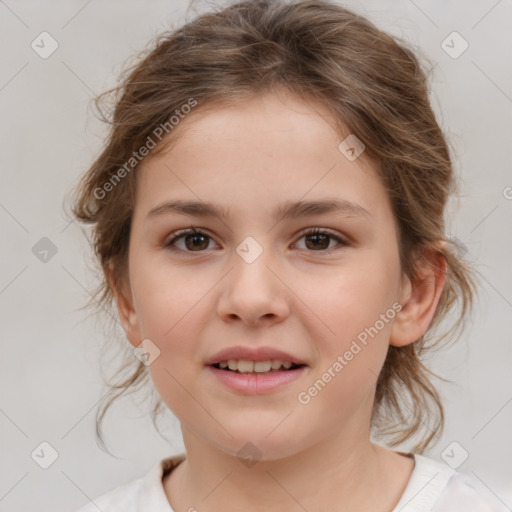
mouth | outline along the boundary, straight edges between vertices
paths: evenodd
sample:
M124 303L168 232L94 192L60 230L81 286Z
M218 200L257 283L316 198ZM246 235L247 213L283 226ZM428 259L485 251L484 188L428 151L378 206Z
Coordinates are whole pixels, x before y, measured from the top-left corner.
M295 363L290 361L274 360L257 361L229 359L206 365L206 367L217 381L233 392L246 395L262 395L275 392L288 386L298 379L307 374L308 369L308 365Z
M296 364L290 361L274 360L259 361L239 360L232 359L209 365L215 368L226 372L240 374L263 375L268 375L296 370L306 366L305 364Z

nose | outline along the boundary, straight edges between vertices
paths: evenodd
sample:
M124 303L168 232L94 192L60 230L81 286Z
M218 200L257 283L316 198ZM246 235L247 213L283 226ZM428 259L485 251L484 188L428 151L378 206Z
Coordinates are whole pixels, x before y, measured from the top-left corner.
M217 313L224 321L231 322L235 321L242 322L248 326L269 325L282 322L289 314L289 308L290 292L286 285L286 279L275 260L271 256L270 251L264 250L258 258L251 262L246 261L236 253L233 256L233 268L221 282L222 290L218 300Z

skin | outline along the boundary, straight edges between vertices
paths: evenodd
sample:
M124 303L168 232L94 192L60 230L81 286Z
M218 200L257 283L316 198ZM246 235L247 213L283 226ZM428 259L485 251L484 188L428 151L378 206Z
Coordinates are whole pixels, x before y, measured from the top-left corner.
M444 284L445 260L435 261L437 269L423 263L414 283L401 274L396 224L387 193L365 153L351 163L337 147L349 133L338 134L326 108L313 100L308 102L285 92L272 92L237 105L201 112L200 108L180 122L181 136L170 150L145 160L138 174L137 194L130 237L128 281L114 292L127 338L134 347L149 338L161 352L148 369L161 398L180 421L188 457L164 481L164 490L174 511L273 510L391 511L406 487L414 465L413 459L370 442L369 429L376 384L389 345L403 346L419 338L430 325ZM273 393L245 396L225 387L203 367L206 359L219 350L236 345L273 346L302 358L309 365L304 375ZM296 400L299 393L308 389L350 346L359 333L374 323L398 301L403 309L305 406ZM369 215L324 213L274 222L271 213L283 201L326 199L334 196L362 206ZM170 213L147 217L150 210L164 202L177 199L201 200L229 208L231 216L225 220ZM204 232L197 249L183 237L174 243L177 253L164 246L174 232L192 227ZM263 247L262 255L248 265L235 250L250 235ZM242 464L236 454L249 440L263 454L251 468ZM322 239L326 245L300 233L306 228L324 228L348 242L342 245L333 238Z

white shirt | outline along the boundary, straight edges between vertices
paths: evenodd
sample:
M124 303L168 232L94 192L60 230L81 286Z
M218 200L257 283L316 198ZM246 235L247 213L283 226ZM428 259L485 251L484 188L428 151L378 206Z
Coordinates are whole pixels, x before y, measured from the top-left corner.
M445 464L420 455L414 454L415 465L407 486L400 500L392 512L494 512L502 509L494 508L472 485L468 476L449 467ZM136 512L174 512L167 499L163 486L162 477L167 474L185 458L185 454L180 454L162 460L155 465L147 475L120 486L97 498L76 512Z

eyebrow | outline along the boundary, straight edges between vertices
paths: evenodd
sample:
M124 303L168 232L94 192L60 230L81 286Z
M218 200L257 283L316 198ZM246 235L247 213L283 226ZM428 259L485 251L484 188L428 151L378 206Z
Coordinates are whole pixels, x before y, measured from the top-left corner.
M331 213L332 214L341 214L347 216L361 216L371 218L370 214L365 208L358 204L345 200L335 198L329 199L310 201L288 201L281 204L273 211L273 218L276 222L297 217L311 216ZM230 217L229 209L207 202L197 201L177 200L175 201L167 201L151 209L147 215L146 220L165 214L179 214L198 217L208 217L219 218L225 220Z

